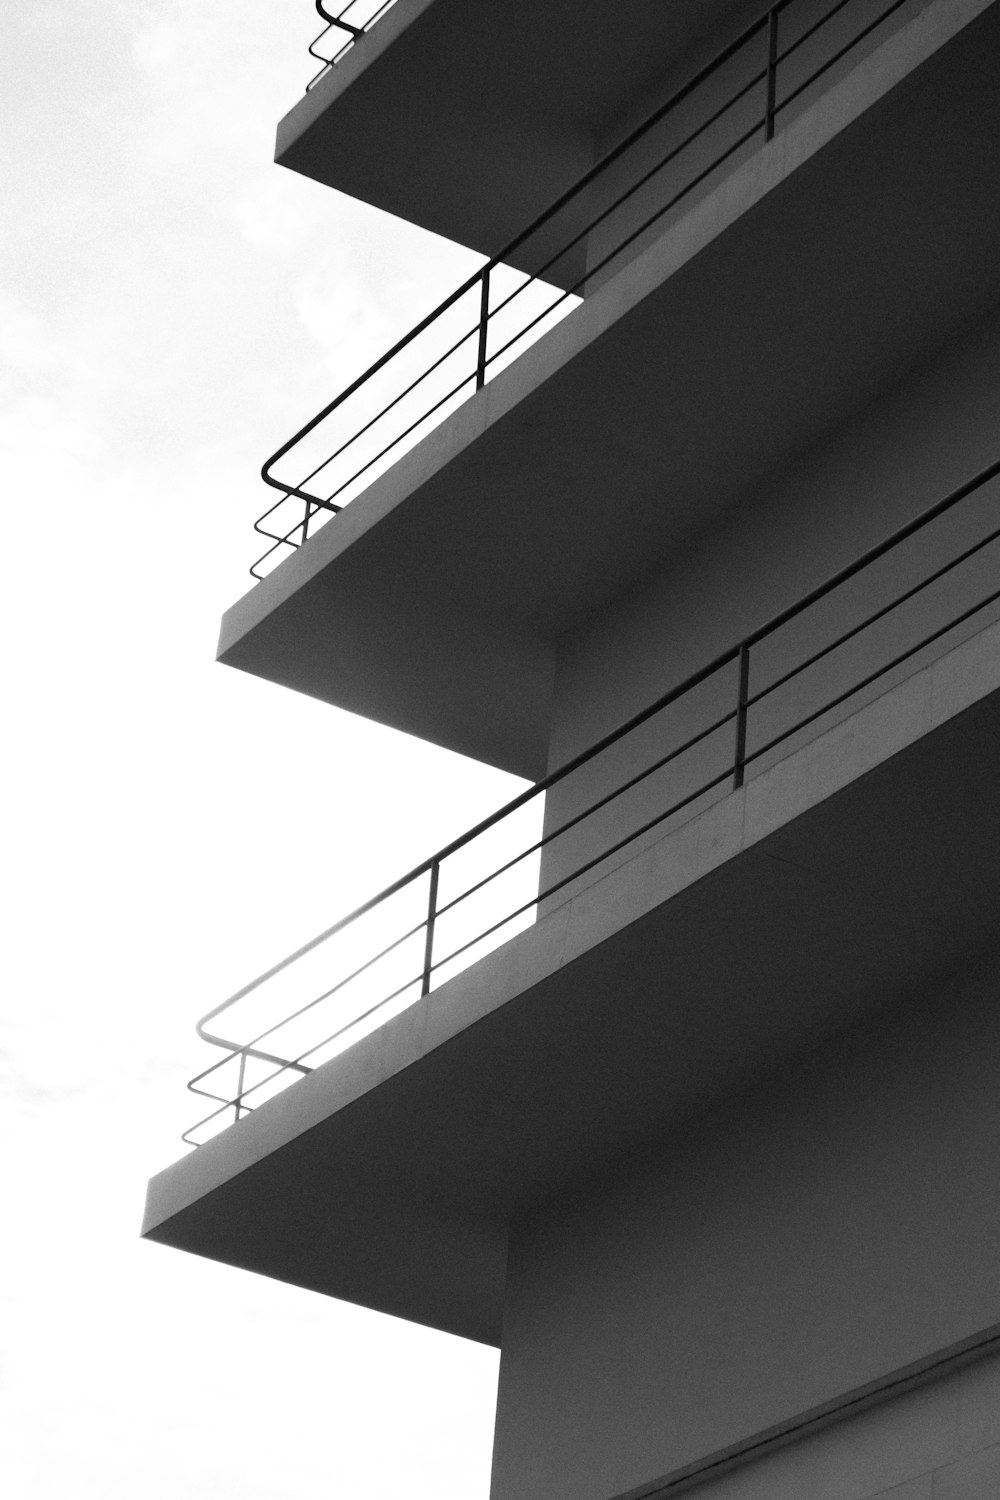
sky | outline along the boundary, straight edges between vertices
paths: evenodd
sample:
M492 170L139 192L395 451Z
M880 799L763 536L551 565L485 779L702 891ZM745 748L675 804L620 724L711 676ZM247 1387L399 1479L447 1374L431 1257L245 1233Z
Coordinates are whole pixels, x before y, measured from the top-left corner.
M146 1179L181 1154L180 1132L201 1113L183 1083L213 1057L193 1036L197 1016L521 789L513 778L213 663L219 616L250 584L246 569L260 549L250 526L269 498L257 477L261 460L479 263L476 256L272 165L273 130L315 69L305 50L318 27L311 0L32 0L5 12L0 263L0 443L6 512L4 809L6 969L0 1028L3 1231L0 1255L0 1485L16 1500L224 1500L487 1496L497 1360L494 1351L138 1240Z

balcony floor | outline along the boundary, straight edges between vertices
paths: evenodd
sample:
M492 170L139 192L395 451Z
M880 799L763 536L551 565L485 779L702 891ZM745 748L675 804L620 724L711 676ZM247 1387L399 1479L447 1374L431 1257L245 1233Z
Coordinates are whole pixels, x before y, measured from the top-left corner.
M498 1343L510 1214L579 1182L617 1156L664 1136L680 1119L861 1015L929 994L995 939L1000 880L1000 625L975 635L574 896L524 932L156 1178L150 1184L144 1233L156 1240L481 1341Z

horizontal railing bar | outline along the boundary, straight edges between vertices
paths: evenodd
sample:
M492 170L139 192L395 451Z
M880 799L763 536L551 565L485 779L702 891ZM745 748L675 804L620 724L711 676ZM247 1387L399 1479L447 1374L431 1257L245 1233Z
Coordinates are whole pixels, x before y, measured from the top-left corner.
M607 264L626 249L632 242L699 185L754 135L761 126L756 122L742 136L652 215L636 230L594 266L589 268L570 288L562 292L550 306L537 315L484 361L485 368L498 359L582 287ZM300 488L293 488L289 491L304 500L315 499L319 503L331 503L334 496L341 494L404 440L462 389L476 379L474 370L391 441L363 466L331 492L326 502L322 501ZM409 386L319 465L300 484L306 484L344 452L357 439L372 427L465 342L476 334L477 328L465 335ZM695 131L637 184L624 193L608 213L625 201L652 176L688 145L723 113L739 100L750 87L760 82L766 74L762 71L709 121ZM532 276L489 313L489 318L494 317L536 280L537 276ZM572 247L566 245L546 263L546 268L562 257ZM577 238L591 232L594 225L590 225ZM481 279L484 271L480 271L476 279ZM470 287L475 285L475 278Z
M200 1037L215 1044L239 1050L240 1044L210 1037L200 1028L341 930L373 909L428 872L435 861L442 861L534 798L539 796L659 712L682 695L737 658L739 651L737 647L723 653L598 741L484 819L343 918L334 923L202 1017L195 1027Z
M652 129L721 66L733 56L768 23L766 13L722 50L648 117L596 163L504 247L490 263L490 270L500 264L561 209Z
M266 461L261 471L261 477L272 487L297 493L295 488L270 476L269 468L312 431L340 405L373 376L478 283L486 267L482 267L423 319L307 423ZM302 495L306 499L315 498L309 495Z
M892 4L873 21L859 32L851 41L840 48L837 52L780 102L776 106L776 113L789 105L820 77L831 68L904 4L910 3L910 0L893 0Z
M689 794L598 855L589 860L551 886L533 896L530 900L478 935L433 964L432 969L440 968L478 943L484 940L531 908L543 902L608 859L667 819L723 782L731 778L735 767L729 763L724 771Z
M808 670L819 661L899 607L1000 538L1000 527L976 543L879 609L836 639L747 699L746 707L750 708L797 676Z
M624 203L698 138L766 77L766 70L762 69L752 77L746 85L722 105L706 120L689 133L686 138L625 191L554 254L520 286L491 311L490 318L494 317L530 285L543 277L545 272L572 249ZM593 270L587 272L587 279L594 274Z
M561 194L482 267L439 305L274 453L262 466L261 476L266 484L284 488L269 472L272 466L410 342L476 284L482 274L499 266L531 236L674 109L767 24L766 13L725 47L644 121L607 152L570 187Z
M609 793L514 857L505 864L444 905L437 908L436 915L440 917L527 857L543 848L627 792L733 720L737 712L735 708Z
M745 763L749 764L824 715L834 710L844 702L896 668L918 652L958 627L974 615L1000 599L1000 588L979 602L934 631L847 690L826 703L793 726L745 757Z
M263 528L256 524L254 528L260 534L273 540L275 545L259 558L257 562L261 562L275 550L277 545L286 545L296 550L302 543L291 540L294 533L299 530L305 531L309 519L315 519L315 514L296 522L287 532L280 536ZM310 498L306 504L337 514L343 508L327 501ZM290 496L286 496L277 504L280 506Z
M422 921L396 939L377 954L332 987L308 1002L256 1036L249 1045L254 1045L282 1027L289 1024L344 987L422 930L424 924ZM206 1040L214 1040L217 1045L233 1047L232 1043L208 1036L208 1034L201 1032ZM339 926L344 926L355 919L350 916ZM243 1043L235 1045L236 1050L244 1050ZM280 967L286 967L290 960ZM243 993L249 993L251 986ZM211 1016L202 1018L207 1021ZM328 932L326 936L333 935Z
M569 875L509 914L453 952L429 966L430 972L453 960L468 948L482 941L538 903L555 893L568 883L587 873L594 865L611 856L668 817L708 791L721 781L729 778L733 773L733 766L728 766L720 775L677 802L665 812L658 815L611 848L602 852L599 856L576 869ZM344 1024L333 1033L300 1054L295 1062L289 1062L287 1066L302 1068L302 1060L336 1040L347 1031L360 1024L385 1005L389 1004L407 989L420 982L420 976L416 975L406 981L390 994L376 1002L365 1011ZM296 1019L308 1009L346 984L365 968L369 967L408 938L414 936L426 923L421 923L358 970L313 1002L277 1023L271 1030L276 1030ZM720 728L735 717L735 710L721 718L708 728L665 757L661 761L634 779L628 786L618 789L619 793L628 789L637 782L656 770ZM233 1053L218 1062L202 1074L198 1075L199 1079L232 1061L232 1056L249 1049L244 1046L236 1046ZM465 899L466 894L437 909L436 915L440 917L460 900ZM241 1097L244 1097L271 1080L278 1073L274 1073L255 1085ZM580 816L588 816L610 800L609 796ZM558 832L564 832L572 824L568 824ZM209 1097L220 1098L216 1095L205 1095ZM193 1092L204 1093L196 1088ZM264 1031L261 1036L270 1034ZM573 822L581 821L577 818Z
M291 1060L253 1051L254 1042L243 1046L206 1033L203 1028L211 1020L320 944L424 874L434 865L470 842L516 809L544 792L802 612L1000 472L999 460L752 633L738 647L712 662L608 736L532 787L400 880L335 924L211 1011L197 1023L203 1039L228 1049L231 1054L192 1080L195 1084L236 1056L254 1055L278 1064L278 1073L289 1067L309 1071ZM767 13L747 29L679 90L655 113L607 154L496 256L479 270L268 460L267 468L310 432L347 397L466 293L483 280L491 270L567 203L612 162L658 123L706 78L733 56L769 22ZM551 314L576 289L619 255L679 201L714 171L761 128L758 122L573 285L574 287L562 293L559 299L483 362L483 367L499 358L534 327ZM764 754L842 703L984 608L1000 596L997 591L743 759L744 764L757 760ZM747 709L929 586L1000 536L999 529L749 699L744 705ZM734 717L733 712L697 736L687 746L681 746L455 898L436 915L441 915L516 864L624 793ZM432 971L483 940L600 863L733 773L730 769L443 959L429 966ZM645 184L766 76L766 69L717 110L715 114L629 188L590 225L545 264L545 269L563 256L587 233L641 189ZM263 521L292 496L306 501L308 513L282 537L261 528L259 523L254 527L274 544L257 563L264 562L279 546L297 547L300 544L289 540L298 530L305 538L310 505L336 513L340 508L331 499L322 499L264 475L266 481L282 491L282 496L259 520ZM909 0L895 0L774 108L783 109ZM422 929L423 922L332 987L254 1038L256 1042L289 1024L342 988ZM327 467L354 441L403 399L477 332L473 328L364 427L324 461L302 483L305 484ZM384 449L355 475L332 493L339 494L476 378L474 371ZM302 1056L307 1056L358 1024L420 979L411 980ZM778 62L792 53L823 25L830 21L850 0L842 0L778 56ZM540 276L538 271L487 314L487 320L500 312ZM244 1094L223 1105L223 1109L237 1105L238 1116ZM782 0L771 12L783 12L793 0ZM195 1088L192 1091L205 1097L220 1097ZM253 1086L259 1089L277 1073Z
M775 58L775 66L779 66L819 31L853 0L838 0L831 9L814 22L797 38L793 41L783 50L779 50Z
M724 770L611 846L589 860L430 966L432 971L444 966L573 882L732 776L736 767L729 763ZM895 658L753 753L744 757L744 764L749 764L814 721L892 670L910 657L1000 598L1000 588ZM419 982L419 974L407 981L390 995L372 1005L369 1009L340 1028L335 1033L299 1055L298 1062L326 1046ZM249 1094L277 1075L271 1075L245 1093Z
M588 748L518 796L327 929L206 1014L195 1026L202 1039L235 1052L241 1044L205 1033L206 1024L332 936L429 871L433 861L441 861L562 780L688 692L777 629L968 496L1000 473L999 459L866 552L862 557L836 572L794 604L781 611L756 630Z
M699 185L761 129L761 122L757 121L710 164L632 232L586 272L585 276L579 279L569 291L574 292L617 257L664 215Z
M351 476L331 492L330 500L337 495L341 494L390 452L395 447L438 411L443 406L461 391L463 387L475 381L477 371L471 370L468 374L414 421Z
M296 1060L288 1065L309 1074L314 1069L303 1064L303 1060L330 1045L345 1033L368 1019L377 1011L390 1003L409 988L420 984L421 974L417 975L405 982L389 995L374 1003L369 1009L347 1022L333 1033L300 1054ZM191 1127L181 1138L186 1140L188 1135L233 1106L235 1101L230 1100L225 1103L221 1109L214 1111ZM270 1082L284 1070L280 1068L264 1079L257 1082L241 1096L241 1101ZM239 1049L222 1060L223 1064L232 1061L233 1056L238 1055Z
M386 0L368 19L361 28L342 19L353 6L356 0L351 0L339 17L333 18L323 9L317 0L317 11L327 22L326 28L308 45L308 54L324 65L308 82L305 89L307 95L326 73L365 35L392 4L395 0ZM335 25L349 33L349 39L341 45L330 58L315 50L317 46Z
M347 1031L358 1025L410 988L420 983L420 976L420 974L406 981L389 995L374 1003L368 1010L353 1018L333 1033L300 1054L296 1060L288 1062L286 1066L307 1074L315 1070L311 1067L304 1065L302 1059L313 1055L336 1040ZM285 1068L278 1068L275 1072L260 1080L240 1096L241 1101L279 1075ZM224 1111L220 1108L190 1127L190 1132L197 1129ZM232 1061L240 1052L239 1048L213 1066L217 1068ZM191 1090L206 1097L219 1098L220 1096L207 1094L201 1090ZM232 1108L235 1100L226 1100L222 1109Z
M291 541L294 531L304 530L308 521L304 518L295 523L288 531L280 535L257 526L254 528L263 536L272 540L276 543L298 547L300 543Z
M491 312L489 316L494 317L587 235L644 186L657 174L766 77L766 70L760 70L743 88L689 135L577 234ZM612 259L632 242L628 240L618 245L606 258L590 268L546 310L512 337L502 348L489 357L488 363L503 353L553 311L570 295L574 295ZM680 190L652 219L646 221L637 233L641 233L664 212L668 211L741 145L760 128L758 121L736 144L714 160L710 167Z
M253 1041L256 1042L299 1019L303 1015L340 991L423 930L425 923L422 921L374 955L345 977L311 1000L258 1035Z
M550 306L538 314L484 361L485 369L526 336L632 243L724 163L760 129L756 121L741 137L640 225L634 232L583 274L571 287L563 291ZM546 262L542 272L561 259L576 243L644 186L654 176L764 79L767 70L760 70L739 92L692 132L641 179L624 192L613 204ZM375 456L332 491L325 502L299 486L289 490L300 498L328 504L352 485L476 377L474 370L379 451ZM374 426L459 348L478 331L478 326L467 333L407 387L300 482L303 487ZM541 276L539 272L530 276L487 315L493 319ZM470 291L486 272L481 269L470 285Z
M732 776L734 766L728 765L725 770L612 846L522 905L464 944L429 966L432 972L452 961L470 948L481 942L528 910L562 889L663 821ZM299 1055L299 1060L309 1056L336 1040L348 1030L366 1020L380 1008L395 999L407 989L419 983L420 978L418 974L400 986L392 994L377 1002L359 1016L346 1023L333 1034ZM438 911L439 917L445 908Z
M257 1050L254 1039L247 1043L238 1045L234 1050L243 1056L274 1063L284 1068L297 1066L293 1060L274 1054ZM192 1087L231 1061L233 1055L216 1061L192 1079L187 1086L194 1092L203 1092Z
M422 981L418 973L292 1060L254 1051L256 1042L288 1025L423 930L427 924L423 920L325 992L264 1031L250 1043L242 1044L211 1036L202 1029L215 1016L364 913L372 909L509 814L586 763L749 650L754 645L836 589L1000 474L1000 459L958 487L786 609L631 719L432 857L428 862L333 926L202 1019L198 1034L227 1050L228 1055L198 1075L189 1087L201 1096L219 1100L221 1096L193 1086L237 1057L257 1055L276 1064L276 1070L191 1128L196 1131L229 1108L244 1109L243 1101L289 1068L310 1071L303 1061L367 1020L379 1010ZM725 769L486 928L425 968L427 975L438 971L589 872L732 776L737 766L728 762ZM751 765L1000 599L1000 588L949 620L753 751L737 757L739 766ZM716 721L549 834L542 840L435 912L438 918L498 875L593 814L733 719L736 709ZM746 701L748 708L793 676L802 674L817 660L941 578L1000 538L998 526L837 639L834 643Z
M625 249L718 168L761 128L756 121L740 138L675 194L626 239L582 275L571 287L563 291L550 306L538 314L484 361L486 368L522 339ZM635 193L756 85L767 75L762 69L754 78L707 121L698 127L637 183L624 192L614 204L551 257L542 269L547 269L566 254L574 244ZM478 330L474 328L454 345L409 386L301 481L303 487L379 421ZM329 500L342 493L462 389L476 378L473 371L358 470L330 493ZM540 272L531 276L488 314L492 319L539 278ZM303 499L311 498L310 493L297 488L294 492ZM476 274L481 281L484 272Z
M310 420L266 461L261 472L264 482L308 504L311 500L337 512L331 495L341 495L470 384L483 385L486 368L537 327L548 314L540 314L488 358L480 360L478 369L380 450L378 454L334 489L326 502L303 488L399 403L442 362L436 362L295 486L278 480L271 474L272 467L455 303L545 225L714 74L771 25L771 18L784 12L794 0L782 0L743 30L639 125L634 128L455 291ZM715 122L740 102L761 79L771 76L772 67L757 72L659 162L544 262L543 271L556 263ZM718 168L756 133L756 125L621 243L574 283L573 294ZM909 0L896 0L850 39L783 100L769 102L765 128L770 135L769 121ZM775 68L845 8L849 0L840 0L772 60ZM275 543L250 567L254 578L261 579L259 568L282 545L295 548L302 543L291 540L301 526L294 526L281 539L266 531L261 533ZM541 271L536 271L486 316L486 322L540 278ZM302 541L307 537L306 525L301 523ZM485 337L483 324L479 329L481 345ZM441 360L461 346L461 339ZM566 299L564 293L549 312Z
M347 915L331 925L292 953L263 973L202 1017L196 1024L196 1030L202 1039L238 1051L242 1044L214 1038L203 1032L201 1028L221 1013L285 970L290 965L314 950L324 942L390 898L429 870L431 861L427 861L363 903Z
M729 763L724 770L617 842L598 854L509 914L432 965L432 970L442 967L517 918L532 907L540 904L675 814L731 777L736 766ZM900 665L914 655L1000 598L998 589L896 657L754 752L743 757L743 765L749 764L804 728Z
M424 380L435 371L465 343L478 333L480 325L476 324L441 355L388 404L377 413L361 428L350 437L334 452L300 481L301 486L306 485L381 419L415 389Z
M366 1011L346 1022L332 1034L300 1054L300 1058L311 1056L337 1040L348 1031L368 1019L380 1009L389 1004L409 989L420 985L422 978L422 971L406 981L390 994L371 1005Z
M996 460L937 502L928 507L881 542L868 549L862 556L832 574L801 598L777 613L743 639L740 645L750 649L765 637L804 611L826 594L848 580L964 499L975 490L1000 475L1000 460Z
M652 225L713 172L761 128L758 121L731 146L627 237L590 268L547 309L538 315L489 356L486 362L487 366L505 353L548 316L568 297L577 293L581 287L626 249L637 238L647 231Z

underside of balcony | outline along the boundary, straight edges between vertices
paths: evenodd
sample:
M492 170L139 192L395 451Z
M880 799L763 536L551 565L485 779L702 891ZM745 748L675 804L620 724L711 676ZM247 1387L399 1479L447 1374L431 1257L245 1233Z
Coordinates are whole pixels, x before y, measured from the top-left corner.
M499 1343L508 1223L512 1215L582 1181L615 1158L657 1139L700 1108L861 1016L927 997L995 938L1000 878L1000 626L984 629L576 894L537 923L151 1181L144 1232L155 1240L482 1341Z
M939 0L903 28L524 354L436 428L225 615L219 648L225 662L534 779L546 771L555 641L649 572L649 568L997 307L1000 255L1000 99L993 60L1000 52L1000 7L975 0Z
M686 56L705 38L711 39L746 8L736 0L691 0L665 5L656 0L618 0L611 13L603 0L503 0L399 0L279 123L276 150L278 163L458 242L493 255L594 163L595 145L634 100L661 82L666 62Z

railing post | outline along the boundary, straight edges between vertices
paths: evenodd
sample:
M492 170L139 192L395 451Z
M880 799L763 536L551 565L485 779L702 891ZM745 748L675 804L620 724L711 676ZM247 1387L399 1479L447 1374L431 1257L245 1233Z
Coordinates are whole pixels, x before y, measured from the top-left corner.
M739 651L739 681L736 720L736 738L734 772L734 790L743 786L746 751L747 709L749 693L749 644L743 643Z
M489 288L490 270L488 266L484 271L482 277L480 314L476 374L476 390L482 389L485 383L489 305Z
M238 1085L236 1097L234 1101L235 1117L236 1123L241 1119L242 1111L241 1102L244 1090L246 1059L246 1051L240 1052L240 1060L238 1078Z
M765 118L765 141L769 141L773 138L776 101L776 76L778 45L778 7L773 5L768 15L768 57L766 82L767 92Z
M433 964L433 946L440 862L436 858L430 866L430 882L425 941L425 946L421 993L426 996L430 989Z
M302 524L302 540L303 544L308 538L309 530L309 524L313 510L312 504L308 499L305 503L305 513L304 520Z

